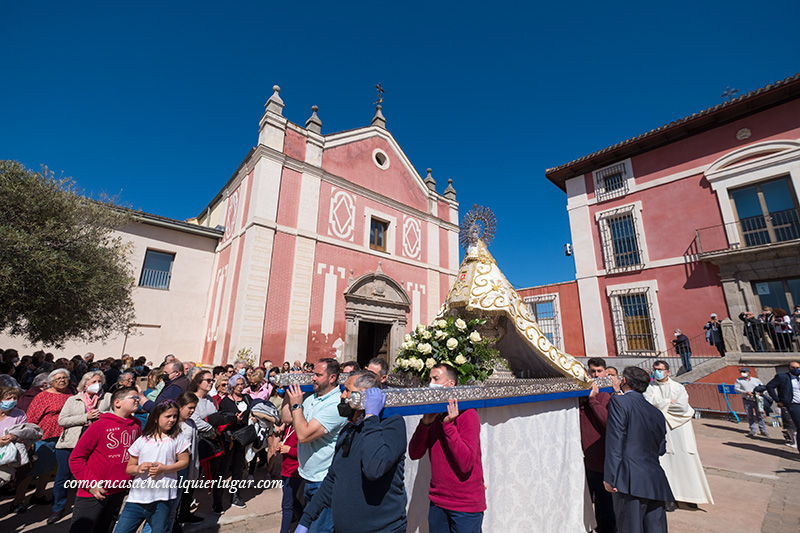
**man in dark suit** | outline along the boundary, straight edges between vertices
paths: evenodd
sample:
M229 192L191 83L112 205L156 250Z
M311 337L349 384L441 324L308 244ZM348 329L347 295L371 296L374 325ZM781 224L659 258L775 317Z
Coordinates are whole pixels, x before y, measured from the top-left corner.
M637 367L628 367L623 371L621 383L622 395L612 396L609 404L606 437L604 472L605 489L612 493L618 532L623 533L667 533L665 501L675 501L667 479L659 463L659 456L666 452L666 422L662 413L645 399L642 394L647 388L651 378L646 371Z
M792 361L789 365L789 373L777 374L766 386L770 396L777 401L777 405L781 407L784 413L788 411L792 420L797 428L800 428L800 362L796 361ZM800 451L800 438L798 438L798 451Z

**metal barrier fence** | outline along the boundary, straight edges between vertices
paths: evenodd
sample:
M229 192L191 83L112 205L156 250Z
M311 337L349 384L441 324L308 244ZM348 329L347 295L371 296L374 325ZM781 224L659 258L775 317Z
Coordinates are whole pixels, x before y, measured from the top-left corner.
M686 383L685 387L689 396L689 403L696 411L718 413L724 414L732 411L741 417L746 415L741 396L733 391L733 385L710 383ZM727 392L727 402L726 399L726 394L720 391L720 385L724 385Z

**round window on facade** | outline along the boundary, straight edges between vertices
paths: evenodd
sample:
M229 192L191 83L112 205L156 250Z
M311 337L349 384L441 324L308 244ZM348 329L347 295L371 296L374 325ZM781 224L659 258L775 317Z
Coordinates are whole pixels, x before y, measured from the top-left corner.
M387 154L383 150L379 149L375 149L372 154L374 162L380 169L385 170L389 168L390 162Z

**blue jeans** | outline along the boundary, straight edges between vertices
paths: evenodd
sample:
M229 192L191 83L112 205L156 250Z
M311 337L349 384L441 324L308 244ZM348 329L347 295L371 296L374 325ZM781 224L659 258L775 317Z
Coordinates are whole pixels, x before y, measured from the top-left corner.
M334 533L333 519L331 509L329 508L324 508L318 517L309 527L308 532L311 533ZM307 506L321 485L321 482L312 482L306 481L304 493L305 501Z
M755 434L757 425L761 433L766 433L766 429L764 419L758 411L756 402L751 400L743 399L743 403L747 416L750 429L750 433Z
M288 533L291 527L291 524L299 520L302 514L303 507L297 497L299 488L303 481L300 477L282 477L283 482L282 497L282 517L280 533Z
M170 533L172 529L172 522L169 522L169 514L172 508L173 501L158 501L146 504L126 502L113 533L135 533L143 521L150 526L152 533Z
M67 492L64 486L66 481L70 480L71 474L69 466L69 459L72 449L55 449L55 456L57 463L57 471L54 483L53 493L54 497L52 512L58 512L63 511L66 505L67 497Z
M687 372L692 371L692 367L690 359L691 357L691 352L687 352L685 353L681 353L680 356L682 364L682 365Z
M166 529L167 533L172 532L172 525L175 524L177 511L181 500L181 497L185 489L178 488L177 498L173 499L168 502L170 504L169 513L167 519L167 523L171 525ZM177 480L179 484L188 476L189 469L188 467L178 472L178 478ZM142 529L142 533L152 533L152 526L146 522Z
M484 512L462 512L447 510L440 507L430 502L428 519L429 527L429 533L480 533L481 530Z
M55 437L47 439L41 440L35 443L35 454L37 458L33 465L32 469L29 475L35 477L44 474L50 474L57 466L57 460L55 454L55 447L58 437Z

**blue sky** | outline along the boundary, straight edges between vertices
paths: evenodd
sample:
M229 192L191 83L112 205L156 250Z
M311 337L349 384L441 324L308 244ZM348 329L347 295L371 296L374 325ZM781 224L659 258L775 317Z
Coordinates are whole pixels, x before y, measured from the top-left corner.
M0 52L4 79L0 86L0 159L15 159L36 170L43 164L74 178L87 195L116 194L123 205L182 220L197 215L233 173L257 139L258 121L274 84L281 85L287 119L304 125L312 105L319 105L324 134L368 125L374 113L375 82L386 88L384 107L387 125L421 175L431 166L441 192L452 177L464 215L475 202L493 208L499 228L491 250L510 280L517 288L574 279L574 262L563 255L563 243L570 241L565 194L545 179L543 171L720 102L726 86L736 87L741 94L798 72L800 2L781 0L764 5L740 2L571 2L545 4L497 2L134 2L0 2Z

